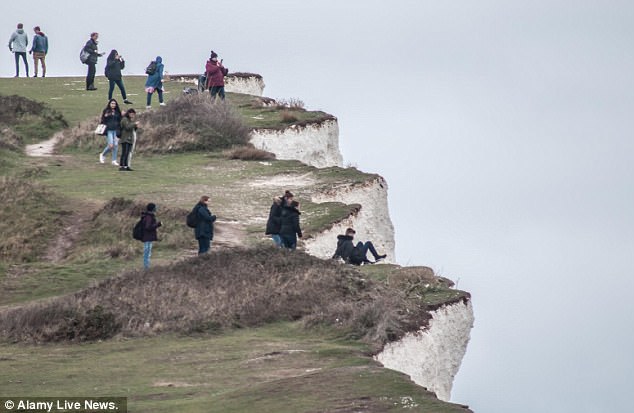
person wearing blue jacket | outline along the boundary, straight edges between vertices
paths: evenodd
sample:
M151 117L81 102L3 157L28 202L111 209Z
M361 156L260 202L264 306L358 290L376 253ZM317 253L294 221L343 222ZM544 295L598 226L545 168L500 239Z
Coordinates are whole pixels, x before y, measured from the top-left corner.
M213 240L214 230L214 223L216 220L216 216L211 213L208 207L210 196L202 196L197 206L197 218L195 232L195 237L198 241L199 245L199 249L198 253L199 255L207 253L211 246L211 241Z
M33 55L34 69L34 77L38 77L38 60L41 64L42 68L42 77L45 77L46 73L46 67L45 58L48 52L48 39L46 35L42 32L39 26L35 26L34 29L35 35L33 39L33 43L30 51L28 52Z
M163 98L163 83L164 65L162 62L162 57L158 55L153 63L155 63L155 70L153 73L149 74L145 84L145 90L147 93L147 104L146 108L151 110L151 102L153 93L156 91L158 95L160 106L165 106Z

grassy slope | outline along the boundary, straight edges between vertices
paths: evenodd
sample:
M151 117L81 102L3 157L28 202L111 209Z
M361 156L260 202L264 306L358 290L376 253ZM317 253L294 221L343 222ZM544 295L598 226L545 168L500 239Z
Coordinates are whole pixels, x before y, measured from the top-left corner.
M169 335L143 339L115 340L84 345L60 345L30 346L0 344L0 370L4 372L1 386L6 394L39 395L127 395L135 411L169 412L228 411L243 412L255 409L274 412L321 411L388 411L411 407L413 411L454 412L465 410L438 401L400 374L380 368L364 353L367 349L355 342L341 340L328 331L308 332L293 324L278 324L260 328L235 331L218 336L185 337ZM346 182L362 182L374 176L337 168L317 170L296 162L276 161L267 166L258 162L227 161L222 156L198 153L136 157L134 175L120 174L110 167L96 163L96 153L70 152L61 157L37 159L25 158L14 153L0 153L1 172L22 175L27 171L41 171L27 175L53 189L60 197L51 208L61 212L59 218L85 208L96 210L112 197L121 196L140 202L156 201L159 205L159 215L164 208L188 208L202 192L213 196L213 208L222 220L246 221L247 243L259 243L271 196L278 195L284 187L274 184L276 177L298 176L306 183L291 186L301 199L307 199L312 191ZM121 241L134 252L132 256L104 257L100 248L113 236L122 235L131 223L117 218L112 220L112 229L100 222L90 222L90 228L99 228L94 234L81 236L68 258L58 262L4 263L0 265L0 305L44 298L78 290L93 280L115 275L123 269L140 267L139 246L130 240ZM98 80L99 92L84 92L82 78L0 79L0 94L16 93L45 102L63 113L71 125L93 116L101 110L106 94L103 78ZM304 227L313 232L348 212L348 207L341 204L319 206L304 201ZM168 248L157 242L153 261L155 265L183 256L184 249ZM125 78L132 100L140 102L143 78ZM369 276L381 279L387 275L375 269ZM179 91L181 84L168 84L168 90ZM260 116L249 109L245 116ZM264 120L270 123L273 115L267 113ZM291 348L307 351L283 353ZM12 208L21 208L9 203L9 217ZM43 246L54 240L42 239ZM36 219L47 219L44 213Z

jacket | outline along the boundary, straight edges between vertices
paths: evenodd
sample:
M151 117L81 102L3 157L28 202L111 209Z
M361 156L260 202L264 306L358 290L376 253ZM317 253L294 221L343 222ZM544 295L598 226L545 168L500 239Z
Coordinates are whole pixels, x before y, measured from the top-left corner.
M19 53L27 51L28 41L28 37L23 29L17 29L11 36L9 42L9 48L14 52L19 52Z
M120 125L121 130L120 143L125 143L134 144L134 132L137 128L137 123L126 116L123 116Z
M117 59L108 59L105 69L105 76L110 80L122 80L122 75L121 71L125 68L125 61Z
M199 201L197 211L198 215L197 218L198 218L195 230L195 239L204 238L208 238L213 240L214 229L214 225L213 225L216 220L216 216L211 214L207 206Z
M348 262L353 250L355 247L353 243L353 236L340 235L336 238L338 239L337 243L337 247L335 252L332 258L341 258L345 261Z
M84 51L85 49L90 55L87 60L87 64L96 64L99 56L97 43L91 38L87 42L84 47Z
M154 212L146 212L148 211L142 213L143 220L144 224L143 229L144 229L143 234L143 242L150 242L157 241L157 228L161 226L161 223L157 221Z
M162 81L163 77L164 67L161 56L157 56L155 60L156 64L157 64L157 68L154 74L148 76L147 81L146 79L145 87L152 87L155 89L162 87Z
M281 221L282 205L283 199L275 200L270 209L269 216L266 226L265 235L279 234L281 227Z
M219 62L215 62L209 59L206 64L206 69L207 87L214 87L224 86L224 76L226 76L229 70L225 68Z
M42 53L43 53L47 54L48 50L48 39L47 37L44 33L40 32L35 35L33 39L33 43L31 48L31 52Z
M294 207L286 206L282 206L281 218L280 235L290 237L295 237L296 233L301 239L302 233L300 226L299 218L301 214L299 210Z
M103 113L102 111L101 123L106 125L106 130L113 130L117 131L117 135L119 135L121 128L121 112L117 110L113 112L108 109L104 109Z

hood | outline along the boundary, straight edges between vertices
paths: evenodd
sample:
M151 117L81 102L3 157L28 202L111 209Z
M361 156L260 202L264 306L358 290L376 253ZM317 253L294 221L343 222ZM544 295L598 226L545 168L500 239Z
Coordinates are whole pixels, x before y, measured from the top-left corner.
M161 64L162 62L162 58L161 56L157 56L155 60L155 61L157 64Z
M17 32L19 34L24 34L24 29L17 29L16 33Z
M342 241L346 241L347 240L352 241L353 239L353 237L345 235L339 235L337 236L338 240Z
M293 211L295 213L299 215L301 215L301 213L297 208L285 205L285 206L282 207L289 210L289 211Z
M41 31L36 34L40 36L45 36L44 32Z

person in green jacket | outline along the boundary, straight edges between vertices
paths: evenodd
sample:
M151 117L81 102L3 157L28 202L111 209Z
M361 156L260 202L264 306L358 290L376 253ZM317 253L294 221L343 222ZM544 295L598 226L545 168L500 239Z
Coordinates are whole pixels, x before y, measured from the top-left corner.
M136 131L138 128L136 120L136 111L130 107L126 112L121 121L121 136L119 142L122 148L119 171L133 171L129 166L129 159L131 155L131 151L136 138Z

